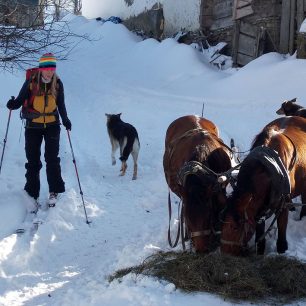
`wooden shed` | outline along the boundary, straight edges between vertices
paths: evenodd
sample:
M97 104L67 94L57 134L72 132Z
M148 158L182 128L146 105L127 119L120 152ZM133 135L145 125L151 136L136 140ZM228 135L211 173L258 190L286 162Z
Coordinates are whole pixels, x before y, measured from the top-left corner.
M289 53L293 54L297 47L297 37L300 26L306 15L306 0L202 0L201 7L200 21L202 30L207 33L211 41L224 41L228 43L228 52L233 58L234 65L238 66L242 66L264 53L274 51L285 54Z

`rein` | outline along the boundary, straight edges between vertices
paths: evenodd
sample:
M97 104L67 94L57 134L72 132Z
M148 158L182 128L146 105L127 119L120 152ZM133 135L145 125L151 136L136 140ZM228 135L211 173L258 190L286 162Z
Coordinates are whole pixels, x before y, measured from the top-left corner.
M283 133L282 135L283 135L292 143L293 147L294 150L292 159L288 168L288 172L290 172L292 169L296 161L297 157L297 153L296 146L292 139L287 135Z
M181 201L179 202L178 209L178 218L177 218L179 221L176 236L174 243L171 238L170 227L171 220L172 216L171 199L170 195L170 191L169 189L168 196L168 206L169 216L168 235L168 242L171 248L175 248L177 245L179 240L180 234L181 236L181 241L183 250L185 251L186 248L185 243L188 239L186 234L186 232L184 236L184 219L181 207Z
M170 194L170 190L169 189L168 196L168 208L169 214L168 235L168 242L171 248L175 248L178 244L179 238L181 235L181 240L183 251L184 249L185 252L186 248L185 242L191 238L203 236L209 236L212 232L215 236L216 235L220 234L222 232L216 231L212 228L207 230L190 232L190 237L188 237L188 235L186 231L183 212L183 205L181 208L181 201L179 202L178 209L178 218L179 222L178 224L176 236L174 242L172 240L170 231L170 227L172 215L171 200Z
M273 214L275 215L274 218L269 227L264 233L261 237L259 237L256 243L256 245L266 237L268 233L272 230L274 224L280 215L283 210L287 205L286 204L285 199L283 196L282 203L280 209L279 209ZM260 219L259 221L256 223L260 223Z

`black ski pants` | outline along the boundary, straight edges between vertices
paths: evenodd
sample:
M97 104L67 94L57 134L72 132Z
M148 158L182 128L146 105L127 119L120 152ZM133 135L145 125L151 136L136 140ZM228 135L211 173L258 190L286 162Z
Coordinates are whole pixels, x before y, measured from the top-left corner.
M46 171L49 188L49 192L61 193L65 191L65 185L61 175L60 159L58 156L59 152L60 130L60 125L51 125L44 128L25 128L25 149L27 161L25 165L26 171L25 178L26 176L26 183L24 188L28 193L28 194L36 199L39 197L40 187L40 178L39 173L42 166L40 158L42 141L44 140L45 144L45 151L44 156L46 163Z

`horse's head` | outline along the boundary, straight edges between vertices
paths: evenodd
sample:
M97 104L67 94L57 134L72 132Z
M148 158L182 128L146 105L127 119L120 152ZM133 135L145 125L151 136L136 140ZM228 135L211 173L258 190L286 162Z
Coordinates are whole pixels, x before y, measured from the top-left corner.
M216 237L220 232L219 215L221 210L225 208L226 202L225 190L218 181L218 176L204 168L199 162L189 162L181 169L180 173L182 188L183 212L185 219L186 225L190 233L193 245L197 252L208 252L213 247L215 247Z
M247 163L243 162L239 173L237 183L231 196L228 200L227 209L223 223L221 238L221 252L233 255L240 255L246 247L248 242L252 237L255 232L256 227L256 223L262 212L265 213L265 208L269 206L270 201L271 179L269 174L264 166L259 162L254 160L250 162L248 160Z
M252 195L249 193L245 194L238 199L230 198L228 203L229 207L227 210L226 216L223 222L222 232L221 237L221 252L233 255L240 255L246 247L248 242L254 234L256 225L254 213L252 213L252 206L254 205Z

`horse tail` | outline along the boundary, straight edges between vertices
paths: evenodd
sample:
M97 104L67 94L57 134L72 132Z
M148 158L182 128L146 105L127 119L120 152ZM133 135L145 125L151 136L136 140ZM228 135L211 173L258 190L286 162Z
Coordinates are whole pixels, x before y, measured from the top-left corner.
M267 126L257 135L255 137L252 143L251 150L258 146L267 146L269 143L272 137L276 135L276 133L278 133L280 132L280 128L276 125L272 125L274 126Z

